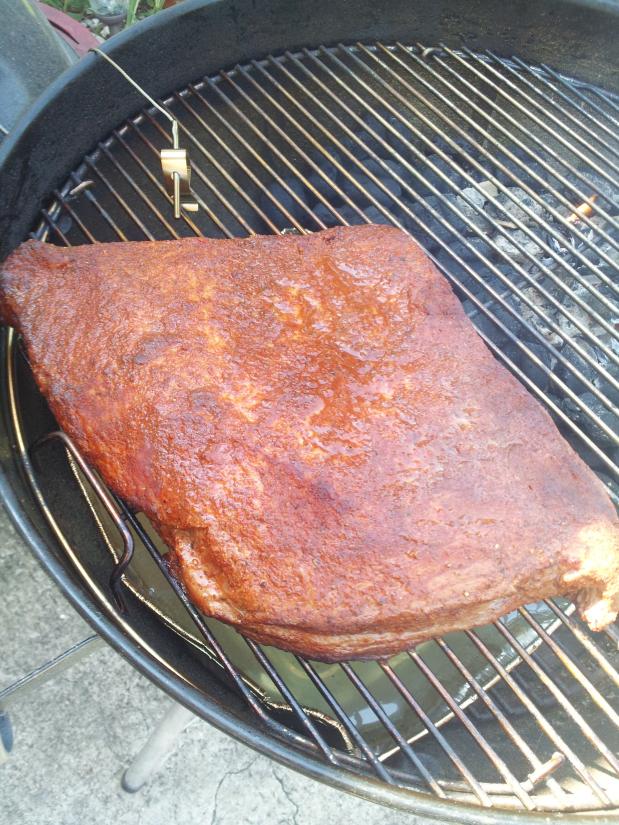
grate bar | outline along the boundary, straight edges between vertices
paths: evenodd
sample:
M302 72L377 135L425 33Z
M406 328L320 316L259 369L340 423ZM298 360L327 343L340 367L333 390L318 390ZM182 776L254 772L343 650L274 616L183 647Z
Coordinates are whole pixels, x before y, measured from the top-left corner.
M54 190L54 194L58 202L80 229L86 239L91 243L96 243L98 242L94 236L75 211L67 200L58 190ZM64 241L64 236L61 236Z
M362 680L348 663L341 663L340 667L357 690L361 694L377 717L388 731L401 750L418 771L432 790L441 798L446 798L446 794L397 728Z
M64 245L71 246L68 240L60 228L57 223L49 214L47 210L43 209L41 212L43 218L48 228L57 235Z
M393 780L385 766L381 763L333 694L327 687L311 664L303 658L294 656L317 689L327 702L346 729L354 742L360 749L379 777L389 784L393 784Z
M553 601L549 599L544 602L572 633L612 681L619 687L619 674L606 658L592 642L572 618L566 615Z
M527 327L534 335L552 351L555 358L583 381L591 392L599 397L604 403L609 404L608 400L598 388L586 379L576 370L570 362L566 361L560 353L546 341L538 330L523 322L508 302L500 298L489 286L485 284L476 271L469 266L449 249L453 257L482 285L521 323ZM596 420L596 424L601 427L609 438L619 444L619 439L616 433L591 412L576 394L569 388L549 369L539 361L541 368L545 370L551 379L560 386L563 391L590 417ZM362 164L321 124L317 124L341 151L345 153L353 163L363 170ZM468 246L476 252L463 236L446 223L440 214L428 206L428 211L451 230L461 242ZM422 228L430 234L427 226L409 210L407 206L396 197L389 193L393 201L410 214L413 219L417 221ZM491 262L484 258L484 263L516 293L521 294L502 274ZM352 176L347 175L353 184L370 199L377 208L381 208L380 204L358 184ZM372 173L365 170L366 174L379 186L383 186L386 192L389 192ZM273 102L274 102L269 94L252 80L253 85ZM516 343L529 355L534 358L529 350L519 341L515 339ZM296 121L290 117L288 110L281 112L296 125ZM484 307L484 312L496 323L494 316ZM323 149L323 153L331 162L334 157ZM396 220L389 216L395 225L399 225ZM358 142L367 150L367 146L360 141ZM526 297L522 296L523 302L527 302ZM339 124L342 128L346 129L343 124ZM415 171L411 166L411 170L415 175ZM617 381L611 377L611 382ZM354 139L354 134L350 133Z
M147 166L142 159L138 156L127 142L121 132L116 131L113 133L115 138L125 151L132 159L165 200L166 207L169 201L169 197L165 188L160 181ZM181 210L181 219L192 231L197 236L204 236L197 226L186 213ZM160 219L166 228L172 235L176 239L180 239L181 235L176 230L162 214ZM148 203L149 200L139 184L134 183L140 197ZM154 213L159 217L160 212L157 208ZM134 130L136 135L142 136L140 132ZM117 160L118 165L122 167Z
M191 90L206 108L209 115L217 118L220 124L226 128L230 133L263 169L265 169L296 203L322 229L326 229L326 224L318 217L314 213L307 204L288 184L275 169L265 161L261 154L257 152L253 146L245 140L238 129L234 129L231 125L207 100L202 94L198 85L190 85ZM284 215L300 232L304 233L308 232L292 217L278 198L269 191L270 199ZM223 97L236 112L240 112L222 92ZM199 122L203 122L202 117Z
M563 77L557 73L551 68L545 64L541 64L540 69L547 74L555 78L560 83L563 88L570 90L578 97L600 114L614 126L619 126L619 121L612 117L609 111L601 106L591 97L596 96L602 99L606 105L612 105L612 101L609 96L597 93L597 90L590 88L586 89L588 94L584 94L575 84L572 88Z
M361 208L333 181L327 175L317 163L304 152L276 122L259 107L233 79L229 74L222 72L221 74L244 99L251 104L253 109L267 120L269 124L275 128L278 133L294 151L298 153L345 202L350 207L355 211L362 221L367 221ZM323 153L322 147L291 115L287 114L287 118L313 146L316 149ZM329 156L330 160L344 176L348 176L347 172L335 158ZM283 113L283 109L268 93L264 92L268 97L270 101L279 112ZM292 170L309 188L310 182L300 174L296 168L292 166ZM345 224L349 223L340 215L336 216ZM273 145L264 137L263 139L271 149ZM242 67L237 67L238 71L243 72Z
M520 296L524 303L525 303L534 311L538 314L541 314L538 308L517 290L515 288L513 284L500 273L484 256L468 244L466 242L458 232L456 232L452 225L447 222L437 213L432 212L433 216L435 217L445 226L458 237L458 239L473 250L478 258L500 278L514 291ZM433 192L438 198L445 202L448 207L458 215L458 217L470 226L472 226L471 222L458 210L448 201L446 201L443 195L430 184L412 167L400 156L395 153L402 164L406 166L409 171L414 175L418 176ZM411 190L409 184L387 167L381 159L377 156L364 144L353 135L353 138L378 162L389 172L391 176L399 182L403 187L408 189L414 193L414 190ZM525 270L516 264L515 267L523 277L545 295L558 308L565 313L566 317L570 317L570 321L576 320L569 316L568 316L566 311L560 306L556 300L542 289L541 289L537 283L529 278ZM412 218L422 225L415 215L396 198L392 197L393 201L406 211ZM598 346L610 355L611 359L616 361L619 363L618 357L600 343L597 338L593 338ZM378 141L384 143L380 137L370 127L366 126L367 131ZM616 336L616 332L613 327L607 324L607 322L603 322L606 326L609 332ZM380 115L376 114L374 116L381 121L389 128L390 126ZM380 186L380 181L374 177L373 177L371 173L366 172L368 177L372 178L375 183ZM444 178L451 185L450 180L437 169L437 174ZM616 383L616 379L609 374L606 374L612 383ZM608 402L601 392L598 397L606 403ZM599 365L591 359L589 363L599 369ZM488 240L489 245L496 249L498 248L496 246L492 241ZM591 338L591 334L581 326L580 329L586 332ZM553 325L554 330L559 334L561 334L557 327ZM597 394L594 388L593 390L590 384L589 389L595 394ZM550 325L551 323L544 314L544 318ZM414 151L414 148L408 144L408 148ZM340 101L339 101L341 106L345 105ZM340 143L337 148L342 148ZM430 207L428 207L428 211L432 211ZM584 360L588 360L585 354ZM562 283L555 279L558 284ZM471 206L475 206L471 201ZM516 242L514 245L520 246ZM554 276L550 275L550 277L554 279ZM427 230L424 225L425 232ZM350 90L347 86L347 90L350 91ZM558 360L561 360L561 355ZM554 352L555 356L556 358L556 352ZM482 281L479 282L483 285Z
M270 219L247 194L244 188L240 186L228 172L212 155L196 137L192 134L191 130L182 126L183 130L190 138L192 142L206 159L208 163L215 167L230 185L257 213L260 217L267 225L272 232L278 232L277 227ZM191 114L199 120L193 109L180 94L175 93L174 98ZM247 167L243 165L244 171L253 181L259 183L253 174ZM201 124L211 136L215 135L208 125L202 119ZM219 145L224 145L217 137ZM256 231L252 229L254 235Z
M445 197L444 195L437 190L422 176L400 155L392 150L392 154L396 156L402 165L406 167L411 174L420 179L425 185L429 187L436 196L452 211L463 221L472 228L474 226L470 220L458 209L453 206ZM374 153L365 144L360 141L353 134L353 137L368 153L374 159L396 180L405 188L415 195L415 190L411 189L410 185L394 172ZM514 266L524 278L536 288L567 317L570 317L570 321L574 320L559 303L533 280L528 275L524 269L518 265ZM440 170L436 169L433 164L428 164L435 172L457 192L458 191L446 175ZM503 229L494 221L487 216L488 221L494 224L496 228L516 246L523 251L522 246L507 236ZM606 353L610 354L612 352L605 347L587 330L580 325L579 328L595 341L597 345L601 347ZM374 117L382 122L384 126L389 129L395 134L402 139L389 123L382 118L378 113L374 113ZM372 136L376 140L386 146L384 140L370 127L366 125L365 128ZM476 250L476 255L484 264L490 268L496 273L497 271L493 268L488 259ZM517 292L525 303L538 314L541 314L539 310L519 292ZM346 109L347 113L356 118L358 118L341 100L331 95L342 107ZM452 232L461 240L461 237L454 229L452 225L442 219L441 223ZM548 270L546 274L558 285L564 289L563 283ZM392 199L412 217L414 216L409 209L404 207L396 197ZM483 214L486 218L486 213L470 200L469 203L478 213ZM421 159L424 156L407 142L407 148L416 153ZM455 166L452 160L442 153L440 154L447 160L453 168L460 172L459 168ZM362 102L361 98L351 91L349 87L345 86L346 90L350 92L359 102ZM616 335L614 328L603 321L608 331ZM488 239L488 244L497 251L500 251L496 245L492 241ZM619 363L619 357L612 353L611 359ZM479 185L471 177L470 180L472 184L479 189ZM582 307L589 312L592 310L580 301ZM506 279L503 280L514 290L513 284ZM543 316L546 322L551 323L545 314ZM609 375L611 382L617 380ZM555 324L552 329L559 332ZM388 105L380 98L378 98L381 103ZM399 115L396 110L392 110L395 114ZM336 119L334 115L330 113L332 118ZM537 236L532 237L537 241ZM328 89L322 88L328 93ZM408 128L412 128L408 123ZM373 178L373 182L378 179ZM373 177L370 173L368 176ZM612 305L610 305L613 310L614 308ZM600 317L596 315L596 319ZM369 109L366 102L366 107ZM414 113L418 116L417 112ZM590 361L591 365L594 364Z
M98 148L107 159L130 186L140 199L148 208L149 212L156 216L158 220L161 224L174 239L180 239L181 236L170 222L166 218L135 180L119 162L104 144L100 143ZM99 170L95 163L93 166L99 175Z
M474 631L465 631L467 635L518 698L524 706L535 719L540 728L553 744L566 758L572 767L580 777L595 794L604 805L609 805L610 801L606 793L599 785L577 754L570 748L524 691L491 652Z
M529 666L540 680L579 728L588 740L607 761L614 771L619 774L619 761L586 721L569 700L540 666L524 648L501 621L492 623L506 639L517 653Z
M464 712L418 653L409 650L408 655L424 675L428 681L440 695L455 716L471 736L476 744L484 753L497 772L501 775L509 787L525 807L530 810L535 807L530 797L507 766Z
M226 236L230 238L234 237L232 232L219 216L218 211L213 210L194 191L193 193L200 207L213 223ZM142 141L151 151L154 159L159 163L159 151L145 135L137 122L130 122L130 124L135 133L140 137ZM194 221L190 218L181 210L181 216L190 227L194 230L196 235L201 236L205 235L199 230ZM165 188L160 183L158 187L160 191L165 192Z
M363 45L359 44L364 54L374 60L461 137L473 146L483 157L488 159L515 182L539 205L551 214L568 231L590 245L590 241L576 226L568 224L566 217L562 215L524 181L513 173L497 158L492 158L487 149L455 121L450 118ZM442 136L481 173L490 177L495 186L525 213L544 229L545 233L560 243L565 243L565 238L547 222L541 220L525 203L518 201L503 183L485 169L469 151L458 145L447 135ZM515 163L532 176L537 176L504 145L500 145L490 133L436 90L432 89L433 94L453 111L459 119L464 120ZM530 228L513 215L509 219L530 237L584 286L590 290L604 303L604 297L582 278L580 273L539 236L531 232ZM393 94L414 114L435 132L441 134L435 125L406 99L348 49L350 56ZM427 83L391 50L381 45L381 51L427 87ZM595 226L585 214L582 220L609 243L619 249L619 244L612 235L606 234L601 227ZM573 212L574 205L557 190L549 186L547 190ZM599 276L604 277L598 268L594 268L589 260L577 250L573 250L575 255ZM482 110L469 98L461 98L490 122L490 116ZM457 170L475 188L480 191L478 182L463 170L456 166ZM618 225L615 220L597 207L600 214L607 222ZM504 211L504 207L492 196L487 196L488 200L497 208ZM420 137L431 145L434 150L443 157L444 153L420 133ZM407 50L407 55L423 65L423 61ZM397 111L393 110L400 121L412 128ZM607 263L615 266L613 259L607 256ZM589 198L581 193L577 193L585 202ZM538 182L548 185L538 176ZM596 251L603 257L602 251L595 247ZM594 201L591 208L597 208ZM609 280L607 285L615 285Z
M572 164L563 158L550 146L544 144L538 136L529 131L493 100L476 87L439 57L435 56L434 61L491 109L496 112L555 161L567 169L571 175L587 185L590 190L605 200L614 208L615 205L606 194ZM582 202L587 201L591 197L580 190L554 167L547 162L541 153L537 153L487 112L483 112L474 102L440 75L428 62L421 61L418 56L401 44L397 44L399 48L460 98L477 111L509 140L514 143L545 169L549 174L575 193ZM503 154L545 188L549 184L505 146L488 134L486 138ZM549 186L549 192L572 211L574 205L554 187ZM614 224L615 219L602 209L598 202L593 202L590 207L609 223ZM541 202L550 213L564 226L565 218L536 197L537 202ZM503 167L502 171L522 186L522 181ZM586 215L583 221L592 230L599 230ZM477 131L483 131L472 121L468 121ZM585 234L577 236L582 240L587 242ZM606 262L614 265L611 259ZM437 94L430 85L430 90ZM494 159L495 164L499 159ZM572 232L574 227L569 227Z
M520 69L533 75L537 80L572 107L576 109L579 113L592 123L594 127L603 131L616 142L618 141L617 132L595 117L583 106L574 101L563 89L552 83L541 72L536 72L519 58L515 56L511 59ZM582 102L607 118L606 114L602 108L588 98L574 86L567 88ZM593 129L588 128L587 133L593 138L599 141L608 150L619 156L619 149L601 140ZM561 77L548 67L542 66L545 74L553 77L563 85ZM495 57L498 62L502 62L500 57Z
M600 466L617 471L610 455L595 442L580 418L572 421L550 391L570 400L609 442L619 443L603 407L617 412L604 387L619 389L615 370L619 355L600 335L616 340L613 268L619 241L608 232L619 222L602 207L613 202L605 189L575 226L556 204L575 210L580 191L573 180L594 187L583 172L556 155L558 170L546 162L554 150L513 120L516 136L497 119L512 117L501 106L512 78L529 71L524 108L528 113L547 88L561 102L550 107L571 125L582 116L584 135L619 157L606 141L617 105L590 89L586 94L553 73L489 55L459 74L450 64L446 50L377 45L300 51L249 63L176 92L164 103L178 110L181 128L196 151L194 166L203 208L195 222L183 214L183 224L169 221L170 201L158 178L159 136L170 139L151 109L130 120L88 156L71 181L92 170L98 187L73 193L69 184L55 195L55 204L42 212L39 235L52 233L66 245L81 235L94 244L110 230L120 240L137 230L146 238L217 232L229 237L290 226L303 233L337 223L373 222L376 213L393 225L423 231L431 257L469 302L485 343L596 457ZM134 515L121 502L130 524L189 613L198 633L195 643L273 734L321 758L327 765L430 792L435 796L536 810L572 810L613 805L608 775L583 763L590 744L619 775L619 761L560 686L552 686L552 675L501 624L496 628L540 683L543 701L471 631L466 636L496 674L486 683L466 666L450 643L436 639L441 660L465 681L466 699L461 706L425 653L410 652L419 679L448 707L439 720L420 703L414 679L408 686L386 661L377 666L420 732L406 735L353 664L340 666L349 686L381 728L381 745L375 747L345 709L347 701L321 679L322 670L298 658L302 671L331 710L345 748L329 746L315 718L321 713L304 708L285 673L259 644L245 638L254 660L286 704L294 723L292 729L272 716L283 707L279 698L272 703L235 665L171 572ZM584 631L552 601L547 602L557 619L549 632L525 609L519 612L569 677L578 694L590 697L611 724L619 722L619 715L553 631L569 632L614 684L619 684L619 672ZM508 233L501 217L515 217L479 184L486 178L520 211L510 227L522 230L526 243ZM413 744L425 740L462 782L442 777ZM492 739L473 722L476 700L504 740ZM490 75L482 87L503 86L496 103L468 81L474 71ZM490 214L458 187L453 172L495 208ZM529 772L521 783L499 745L507 745ZM544 218L512 193L512 180L545 210ZM517 699L516 715L491 688L501 682ZM475 774L477 761L505 781L481 782ZM489 319L509 343L503 353L482 320ZM558 375L536 352L538 341L562 368ZM482 246L472 244L481 214L489 231ZM538 367L544 383L517 366L523 357ZM574 379L596 399L586 404L571 386ZM387 766L387 758L400 751L406 770ZM506 238L521 255L515 260L495 240ZM579 337L573 341L557 320L567 319ZM547 690L560 717L544 713ZM511 151L515 143L534 164L532 169ZM568 747L566 721L580 738ZM537 163L551 175L553 186L536 173ZM534 181L556 200L548 207ZM545 339L550 332L560 336L563 348ZM519 137L520 132L543 151L539 154ZM476 744L474 760L467 757L471 736ZM586 257L593 251L602 263L598 268ZM419 187L434 196L430 203L420 197ZM502 259L511 264L507 274L497 267ZM496 125L505 142L486 130ZM526 332L521 341L512 319ZM619 642L612 627L606 636ZM538 258L529 239L542 251ZM526 714L520 727L520 705ZM462 168L451 151L467 164Z
M202 169L191 161L191 168L200 179L223 205L239 224L250 236L257 234L253 228L230 202L228 198L216 187L209 177L203 173ZM206 156L209 161L227 181L244 198L246 198L244 191L234 182L229 177L228 173L218 164L210 153L205 152ZM160 133L170 143L173 141L166 131L150 112L144 111L144 116ZM187 136L193 144L201 148L192 133L181 123L179 124L183 134ZM201 206L203 202L199 201Z
M485 807L491 807L492 803L483 787L474 777L464 762L458 755L445 737L419 704L411 692L390 665L386 662L380 660L379 665L386 675L437 742L468 784L474 791L481 804Z
M546 104L559 113L556 117L563 129L571 135L582 132L597 142L609 153L619 156L619 149L606 142L601 135L588 126L583 124L573 113L571 109L575 109L589 118L592 117L582 110L564 93L558 89L545 78L534 75L538 81L551 90L569 104L570 109L567 109L545 93L525 76L529 73L529 68L517 57L511 58L514 64L525 70L525 74L517 72L507 61L503 60L487 48L485 53L500 66L513 75L515 74L538 98L542 98ZM594 118L594 123L598 129L608 133L616 142L618 135L604 125L599 123ZM565 118L573 124L577 129L576 133L568 128L561 118ZM583 141L584 145L588 147L587 143Z
M480 684L449 645L444 640L439 638L436 642L452 664L456 667L496 719L508 737L526 758L535 773L543 769L544 764L510 722L506 716L489 694ZM565 794L559 783L549 775L545 780L550 791L561 798L565 798Z
M420 159L458 194L466 200L470 206L522 252L539 267L540 262L517 241L513 240L497 222L480 207L461 193L450 178L441 170L431 163L413 146L387 121L377 112L372 112L374 118L380 121L385 128L405 145L408 151L412 151ZM373 93L379 102L391 111L398 119L403 124L415 134L430 145L449 165L453 169L463 176L478 191L482 192L479 183L457 166L452 159L403 118L400 112L389 105L384 99ZM424 185L428 187L456 216L470 227L474 226L469 219L437 190L398 152L389 147L392 155L416 178ZM305 75L314 80L328 96L335 100L357 122L363 123L358 116L328 89L316 76L311 74L294 56L288 54L289 58L302 69ZM417 193L402 177L398 175L364 144L364 147L368 152L381 166L392 177L404 188L416 197ZM528 277L525 270L518 266L518 272L547 297L553 305L560 309L564 315L568 313L565 309L533 280ZM595 290L577 273L577 279L597 297L614 311L615 307L606 300L607 299ZM558 286L567 292L563 283L547 267L539 268ZM384 147L388 146L382 137L375 132L369 125L362 124L369 134ZM344 89L354 97L358 102L362 102L368 111L372 111L368 105L360 96L354 94L346 84L340 83ZM525 225L520 222L516 224L521 228L537 243L539 239L537 235L532 234ZM579 304L586 312L591 313L591 308L581 301ZM406 103L416 117L423 118L408 102ZM552 250L548 247L549 252L559 261L563 263L562 259ZM488 239L488 245L500 252L496 244ZM320 101L316 101L315 96L310 94L306 88L302 90L320 105ZM477 256L487 265L487 259L478 252ZM607 329L614 335L616 330L607 325ZM452 224L444 223L446 227L453 231ZM314 55L308 55L316 62ZM286 69L286 74L294 79ZM323 63L319 63L322 67L326 69ZM335 119L333 114L329 113L331 117ZM595 312L596 320L599 316ZM364 90L369 92L369 87ZM284 72L284 67L280 67Z
M149 240L153 241L155 239L151 232L146 227L134 211L128 205L124 199L117 191L104 174L91 159L87 158L85 160L86 165L96 174L111 193L124 211L132 220Z
M296 166L279 151L260 131L232 102L212 79L208 78L209 87L215 90L228 104L236 113L242 116L246 123L263 142L268 146L293 174L298 175ZM304 160L309 163L325 182L330 184L336 194L358 213L359 217L363 217L361 210L353 204L349 197L338 187L328 177L309 157L305 152L300 153ZM307 179L306 184L310 192L342 223L346 225L346 220L319 190ZM269 119L269 124L275 127L279 134L294 148L294 145L272 119ZM308 209L313 219L317 220L312 211ZM257 106L253 105L255 111L260 112ZM246 100L253 104L252 100L245 96ZM235 87L239 91L244 95L242 91Z
M181 95L175 94L177 100L197 121L228 155L243 171L252 182L275 204L279 203L271 192L238 157L230 148L196 111ZM251 197L244 192L244 198L271 230L274 234L278 232L278 228ZM299 232L305 234L305 231L292 215L282 207L286 217ZM209 159L201 144L196 143L199 147L201 152Z
M95 208L106 222L114 231L122 241L127 241L127 237L106 209L102 207L94 195L88 188L83 191L84 196ZM75 213L67 202L63 199L62 203L66 210L70 213L72 217L75 217ZM75 172L71 172L71 177L75 184L79 185L80 181ZM90 238L90 232L86 235ZM80 226L82 229L83 223Z
M585 690L589 696L595 703L608 717L611 722L619 728L619 716L591 682L581 671L576 664L555 640L547 632L531 614L526 608L519 608L519 613L536 632L574 678Z
M334 765L338 764L334 751L327 744L312 721L295 697L259 645L243 635L244 640L258 661L262 666L293 710L296 716L319 747L325 759Z
M454 58L470 72L474 72L483 81L493 88L512 105L517 108L550 135L612 185L616 187L617 181L607 173L605 169L594 162L579 149L551 128L533 112L508 93L499 85L483 74L473 63L480 63L502 82L516 92L535 108L539 109L543 108L529 97L526 93L519 89L507 78L489 64L482 61L472 52L465 47L462 51L470 58L468 62L455 52L441 44L447 54ZM615 171L619 172L618 168L593 147L589 146L576 134L570 131L570 136L587 147L589 152L598 158ZM563 129L567 131L566 127L551 113L542 109L544 115Z
M610 469L615 471L614 465L602 451L585 435L576 427L566 415L542 394L538 392L536 385L532 384L528 379L510 360L505 358L497 348L492 346L493 351L502 357L527 384L548 403L554 411L604 462ZM497 324L510 338L514 342L526 351L520 342L507 327L499 322ZM479 308L487 312L487 310L472 293L465 289L468 298ZM550 374L550 370L533 354L531 354L532 359L539 363L540 368L544 369ZM437 236L421 221L421 226L433 237L438 241ZM157 154L157 150L148 142L153 153ZM460 258L454 256L463 266L467 266ZM482 335L487 344L491 344L486 336ZM469 266L468 268L472 274L476 274ZM142 138L146 140L143 135L139 133ZM505 303L506 308L510 306ZM489 317L494 318L490 313Z

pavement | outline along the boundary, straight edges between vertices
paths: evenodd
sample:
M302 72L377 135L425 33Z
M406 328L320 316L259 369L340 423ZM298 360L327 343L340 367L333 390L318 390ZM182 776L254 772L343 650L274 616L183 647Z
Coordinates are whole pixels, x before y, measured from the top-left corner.
M0 764L0 821L5 825L224 825L316 825L348 821L366 825L422 825L425 820L385 808L332 789L276 764L197 719L179 738L176 747L161 771L135 795L120 789L122 773L170 705L170 699L106 645L17 701L10 709L15 744L6 761ZM0 508L0 689L92 633L39 566Z

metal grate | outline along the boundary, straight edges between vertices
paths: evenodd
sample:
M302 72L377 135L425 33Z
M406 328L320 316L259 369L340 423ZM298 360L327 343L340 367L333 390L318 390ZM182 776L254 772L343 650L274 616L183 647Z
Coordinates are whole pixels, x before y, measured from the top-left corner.
M35 236L64 244L203 236L230 237L289 230L307 232L337 224L388 222L413 234L447 276L488 346L548 408L564 434L601 476L614 497L618 491L619 237L619 146L617 101L605 93L521 61L439 47L355 44L270 57L192 84L163 102L180 122L183 143L192 150L194 191L201 211L175 223L158 171L158 150L170 143L166 122L153 110L145 110L96 146L45 209ZM192 620L192 634L153 602L153 608L211 658L272 733L332 767L369 776L405 789L413 809L419 792L489 807L531 810L592 810L619 807L619 665L616 629L594 635L571 615L573 608L560 599L525 608L492 626L440 639L387 662L324 666L245 641L252 667L239 660L217 623L202 618L169 574L159 548L140 518L119 501L107 505L161 572ZM91 578L82 554L70 544L29 455L17 398L13 422L25 469L48 519L71 558L103 604L112 605L108 592ZM75 475L115 558L115 530L105 522L96 492L66 441ZM130 576L130 567L124 581L150 605L148 588Z

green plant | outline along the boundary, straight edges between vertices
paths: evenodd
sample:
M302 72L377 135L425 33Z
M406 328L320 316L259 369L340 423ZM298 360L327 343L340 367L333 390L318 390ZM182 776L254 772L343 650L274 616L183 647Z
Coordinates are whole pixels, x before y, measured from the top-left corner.
M163 8L165 0L129 0L129 4L126 23L126 26L129 26L136 22L136 19L148 16L155 13Z
M89 0L44 0L45 3L70 15L78 19L82 19L89 9Z

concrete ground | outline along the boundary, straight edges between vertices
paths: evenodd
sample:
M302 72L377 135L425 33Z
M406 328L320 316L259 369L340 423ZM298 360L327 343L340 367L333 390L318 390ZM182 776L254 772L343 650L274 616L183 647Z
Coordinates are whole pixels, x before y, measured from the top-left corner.
M0 765L0 821L5 825L196 825L217 825L319 825L341 821L378 825L421 825L421 819L383 808L331 789L284 768L198 720L181 735L176 748L161 772L139 792L130 796L119 788L121 775L171 701L112 650L105 646L30 694L24 696L10 709L16 741L7 761ZM91 633L40 567L0 510L0 690L38 665Z

